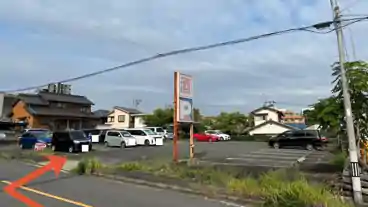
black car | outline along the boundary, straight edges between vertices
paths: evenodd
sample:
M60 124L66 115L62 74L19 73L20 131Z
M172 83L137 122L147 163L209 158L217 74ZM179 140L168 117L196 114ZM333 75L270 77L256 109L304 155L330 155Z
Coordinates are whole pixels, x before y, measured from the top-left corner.
M76 152L88 152L92 150L92 144L90 140L85 134L83 131L77 130L69 130L67 131L57 131L53 132L52 140L51 142L51 146L53 151L67 151L71 153Z
M269 142L268 142L270 147L276 148L287 147L302 147L308 150L319 149L320 149L324 148L327 144L327 138L322 136L319 130L290 130L292 131L287 131L280 134L276 136L270 138Z
M95 129L84 129L83 131L87 137L89 137L92 141L94 143L104 143L105 139L105 137L107 130Z

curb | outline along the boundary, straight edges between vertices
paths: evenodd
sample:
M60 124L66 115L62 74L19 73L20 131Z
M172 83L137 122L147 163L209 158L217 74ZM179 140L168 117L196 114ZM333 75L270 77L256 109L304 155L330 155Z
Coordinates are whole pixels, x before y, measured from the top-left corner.
M173 190L179 192L200 196L204 196L206 198L210 198L216 200L224 200L234 202L235 207L236 206L243 206L238 204L242 204L251 205L256 205L263 204L263 201L259 201L250 199L242 199L238 197L233 196L221 195L209 195L201 191L192 189L190 188L181 187L176 185L170 185L162 183L146 181L146 180L135 179L122 176L109 175L101 174L93 174L92 176L100 177L103 178L111 180L129 183L133 184L146 186L155 188Z

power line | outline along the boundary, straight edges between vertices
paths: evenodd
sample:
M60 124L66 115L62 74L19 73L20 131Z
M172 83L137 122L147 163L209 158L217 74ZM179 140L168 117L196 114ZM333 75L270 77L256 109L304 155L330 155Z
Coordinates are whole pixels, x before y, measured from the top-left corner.
M71 82L91 77L99 75L105 73L132 66L162 58L170 56L198 51L211 49L225 46L238 44L250 41L264 38L279 35L293 32L298 31L306 31L310 32L319 33L311 30L312 29L319 29L328 27L332 25L335 21L326 21L328 22L323 22L316 24L308 26L289 29L268 33L250 37L238 39L230 41L223 42L207 45L176 50L171 51L164 53L157 54L152 56L140 59L130 62L114 67L79 76L63 80L40 85L27 87L13 90L3 91L7 93L18 92L32 90L45 87L50 84ZM368 19L368 16L365 17L353 18L350 19L340 20L340 22L344 22L353 21L343 26L344 27L354 23ZM328 33L336 30L336 28L326 32Z

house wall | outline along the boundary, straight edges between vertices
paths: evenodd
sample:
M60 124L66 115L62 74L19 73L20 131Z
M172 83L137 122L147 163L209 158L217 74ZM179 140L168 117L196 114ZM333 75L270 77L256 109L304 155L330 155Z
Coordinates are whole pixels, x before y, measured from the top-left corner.
M135 116L135 120L134 125L135 128L139 128L146 127L146 126L145 124L142 116Z
M129 128L129 124L130 116L129 114L125 112L120 110L114 109L114 111L108 115L108 119L106 123L107 124L111 125L111 128ZM121 115L125 115L125 119L124 122L120 122L119 123L118 118ZM112 123L110 117L114 117L114 119Z
M60 102L50 101L50 108L64 108L69 110L67 111L78 113L83 112L87 113L91 113L91 105L87 105L74 103L66 103Z
M288 130L290 130L289 129L278 125L269 123L269 124L266 125L256 129L249 131L249 134L252 135L270 135L279 134L284 132Z
M18 101L18 102L12 109L12 120L17 121L27 121L29 127L32 128L47 128L48 126L43 125L38 119L29 113L26 109L26 104L22 101Z
M279 118L277 113L276 112L264 109L265 110L261 110L257 112L254 116L254 126L260 125L261 124L269 120L273 120L274 121L279 122ZM259 114L267 114L266 119L264 120L259 120L258 116L256 115Z

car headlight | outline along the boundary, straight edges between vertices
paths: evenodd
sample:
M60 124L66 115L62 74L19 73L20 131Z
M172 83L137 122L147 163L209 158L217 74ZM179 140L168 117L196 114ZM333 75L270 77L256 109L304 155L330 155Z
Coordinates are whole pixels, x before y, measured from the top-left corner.
M73 140L73 143L77 144L81 143L77 140Z

